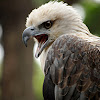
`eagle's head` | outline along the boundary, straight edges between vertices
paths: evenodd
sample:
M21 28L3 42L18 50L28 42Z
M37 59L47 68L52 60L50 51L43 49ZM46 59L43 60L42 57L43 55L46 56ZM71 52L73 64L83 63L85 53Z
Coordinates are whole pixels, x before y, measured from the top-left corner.
M39 7L38 9L34 9L29 15L26 22L26 27L28 27L24 30L23 35L23 40L26 46L27 46L27 39L28 41L31 37L35 38L35 39L38 43L37 51L36 52L35 56L38 57L39 57L43 50L47 50L52 43L60 36L64 34L69 34L78 32L82 32L79 30L84 29L84 24L82 27L81 24L82 26L82 21L80 16L73 7L67 5L66 3L54 1L50 1L50 2L46 4Z

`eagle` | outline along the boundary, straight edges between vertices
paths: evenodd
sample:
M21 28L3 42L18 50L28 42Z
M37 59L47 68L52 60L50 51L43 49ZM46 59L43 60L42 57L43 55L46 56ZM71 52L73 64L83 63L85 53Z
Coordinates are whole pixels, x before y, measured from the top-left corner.
M31 38L33 38L38 44L35 55L36 58L40 57L41 65L44 74L43 93L44 100L100 100L100 37L91 34L88 28L83 22L81 17L78 13L73 7L68 5L68 4L61 1L60 2L56 1L49 1L49 2L32 11L27 18L26 23L26 28L23 32L22 37L24 43L27 47L27 41Z

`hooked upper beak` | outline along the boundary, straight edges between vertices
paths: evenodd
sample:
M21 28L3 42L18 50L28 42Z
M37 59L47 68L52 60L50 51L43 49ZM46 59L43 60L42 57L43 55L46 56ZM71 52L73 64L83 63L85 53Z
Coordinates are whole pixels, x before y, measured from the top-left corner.
M26 28L23 33L22 35L22 39L26 47L27 47L27 42L31 37L35 37L38 41L38 46L36 52L35 57L38 58L44 49L49 45L50 45L51 41L49 39L48 35L46 33L42 33L37 29L36 28L31 26L31 27Z
M35 30L34 32L35 28L31 26L31 27L26 28L23 33L22 36L22 40L24 43L27 48L27 42L30 38L35 36L36 35L36 31Z

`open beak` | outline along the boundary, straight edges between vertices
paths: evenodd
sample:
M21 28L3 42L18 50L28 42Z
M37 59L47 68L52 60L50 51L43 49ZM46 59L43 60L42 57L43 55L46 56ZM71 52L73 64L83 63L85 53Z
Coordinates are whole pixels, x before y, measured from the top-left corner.
M23 33L22 35L22 39L26 47L27 47L27 41L32 37L36 38L38 42L38 46L35 54L35 57L38 58L44 49L49 45L50 45L51 41L50 43L49 38L47 34L46 33L42 33L37 29L36 28L31 26L31 27L26 28Z

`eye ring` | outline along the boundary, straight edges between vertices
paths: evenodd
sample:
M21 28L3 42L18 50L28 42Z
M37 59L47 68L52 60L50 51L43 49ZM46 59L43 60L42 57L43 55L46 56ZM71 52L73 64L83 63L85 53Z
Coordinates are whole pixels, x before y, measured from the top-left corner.
M52 22L50 21L48 21L44 23L44 27L47 29L51 28L52 24Z

